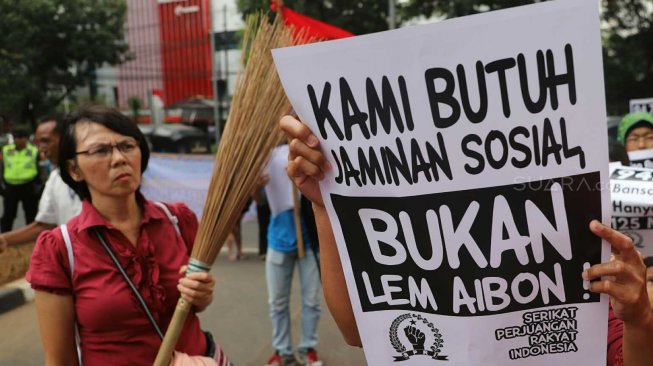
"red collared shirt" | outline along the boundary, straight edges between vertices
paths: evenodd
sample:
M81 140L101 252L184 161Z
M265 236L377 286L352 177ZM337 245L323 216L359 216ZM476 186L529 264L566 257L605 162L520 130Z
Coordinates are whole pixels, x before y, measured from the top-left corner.
M198 227L197 219L190 209L182 203L167 204L172 214L178 217L181 237L175 231L174 227L161 208L139 196L138 200L143 208L142 229L135 247L122 233L107 222L88 201L83 201L81 214L68 221L67 226L72 241L75 264L74 273L71 279L67 252L60 228L45 232L38 237L26 278L36 290L73 295L81 341L83 362L84 366L103 365L152 365L161 342L137 300L107 253L91 229L97 227L118 258L126 272L141 294L164 333L173 314L179 295L177 288L180 266L187 264ZM198 317L191 311L185 324L176 349L192 355L204 355L206 348L206 338L201 330Z

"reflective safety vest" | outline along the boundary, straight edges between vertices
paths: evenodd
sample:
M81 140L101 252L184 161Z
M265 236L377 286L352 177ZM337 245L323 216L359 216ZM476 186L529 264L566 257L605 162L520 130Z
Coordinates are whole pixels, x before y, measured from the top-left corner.
M15 144L10 144L3 147L2 151L4 168L4 179L8 184L17 185L29 182L35 179L38 174L38 149L33 145L28 143L24 149L16 150Z

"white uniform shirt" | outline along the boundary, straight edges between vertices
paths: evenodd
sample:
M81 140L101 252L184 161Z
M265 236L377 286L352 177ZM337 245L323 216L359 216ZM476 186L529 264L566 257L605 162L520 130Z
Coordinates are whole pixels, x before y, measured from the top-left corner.
M51 173L46 182L39 204L38 212L35 218L35 221L48 224L57 225L63 224L81 212L81 202L78 196L62 179L58 169L54 169Z

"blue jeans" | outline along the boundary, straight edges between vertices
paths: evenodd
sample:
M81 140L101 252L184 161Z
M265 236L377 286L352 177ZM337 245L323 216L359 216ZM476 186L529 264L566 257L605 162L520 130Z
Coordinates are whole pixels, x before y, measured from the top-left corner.
M296 252L286 253L268 248L266 259L266 274L269 298L269 308L272 325L272 346L283 355L293 353L289 304L292 280L295 264L298 263L302 297L301 328L302 332L298 348L300 352L316 347L318 341L317 330L317 325L320 315L321 294L322 290L316 258L311 250L305 251L304 257L299 259Z

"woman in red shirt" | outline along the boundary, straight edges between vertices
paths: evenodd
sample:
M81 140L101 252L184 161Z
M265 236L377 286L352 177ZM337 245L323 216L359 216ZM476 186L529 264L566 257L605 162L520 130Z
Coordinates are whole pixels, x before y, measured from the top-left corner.
M71 115L63 126L60 148L60 169L63 180L77 192L83 200L82 213L65 224L72 243L74 267L73 275L61 227L45 233L38 238L27 277L34 289L46 365L74 365L78 363L75 338L75 324L79 331L82 362L85 366L100 365L152 365L161 342L159 336L95 232L104 238L144 300L158 325L165 332L180 294L193 305L177 345L177 350L193 355L206 355L208 342L195 313L204 310L213 299L214 278L208 273L191 273L183 277L184 265L188 262L198 226L196 216L183 204L170 204L166 206L178 220L179 234L164 210L140 194L141 175L147 166L149 151L145 138L135 124L116 110L98 106L91 106Z
M589 290L610 295L611 308L608 338L608 366L653 366L653 313L650 308L646 291L646 269L640 254L636 250L630 238L594 220L588 226L593 233L609 242L612 246L614 255L610 262L594 265L583 273L583 279L592 281ZM332 167L320 150L319 141L306 125L291 116L284 116L280 122L280 126L291 140L289 146L288 175L307 198L312 201L320 243L320 259L324 292L326 303L346 342L351 345L360 347L362 343L360 337L346 287L345 279L331 226L320 191L319 182Z

